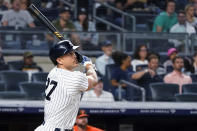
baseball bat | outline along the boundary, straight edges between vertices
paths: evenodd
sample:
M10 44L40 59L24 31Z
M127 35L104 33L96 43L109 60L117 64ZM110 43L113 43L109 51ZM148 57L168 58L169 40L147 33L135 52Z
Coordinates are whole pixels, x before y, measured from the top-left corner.
M54 26L50 21L51 20L48 20L46 16L44 16L38 8L33 4L32 4L28 7L28 11L33 15L43 24L56 36L59 40L65 40L65 39L62 35L61 33L60 35L60 33Z

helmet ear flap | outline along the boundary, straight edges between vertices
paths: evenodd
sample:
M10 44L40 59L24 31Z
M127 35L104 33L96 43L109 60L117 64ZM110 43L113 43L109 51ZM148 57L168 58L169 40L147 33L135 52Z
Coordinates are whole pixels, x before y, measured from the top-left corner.
M76 51L75 52L75 53L78 63L81 63L83 60L83 58L81 54Z

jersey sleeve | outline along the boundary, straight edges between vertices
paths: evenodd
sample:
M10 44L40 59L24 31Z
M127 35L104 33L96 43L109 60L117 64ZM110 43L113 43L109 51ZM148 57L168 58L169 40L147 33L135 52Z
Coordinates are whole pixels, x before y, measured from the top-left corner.
M80 72L77 72L76 76L77 74L76 78L77 76L77 80L79 83L78 87L79 85L79 90L83 92L87 90L88 88L88 77L84 74Z

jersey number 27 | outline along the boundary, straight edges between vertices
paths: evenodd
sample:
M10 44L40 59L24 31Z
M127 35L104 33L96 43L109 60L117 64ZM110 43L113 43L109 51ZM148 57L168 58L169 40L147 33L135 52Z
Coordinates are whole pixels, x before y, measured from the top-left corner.
M47 80L46 89L50 86L48 85L53 85L51 89L47 95L46 93L46 100L50 101L51 100L50 96L53 92L57 86L58 83L57 82L53 80L51 81L49 77Z

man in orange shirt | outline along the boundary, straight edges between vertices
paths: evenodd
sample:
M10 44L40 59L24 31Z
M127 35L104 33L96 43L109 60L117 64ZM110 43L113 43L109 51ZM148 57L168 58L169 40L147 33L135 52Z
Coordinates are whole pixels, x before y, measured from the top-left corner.
M88 125L88 116L85 111L86 110L80 110L78 113L76 121L76 125L74 127L74 131L105 131L103 130L98 128Z

